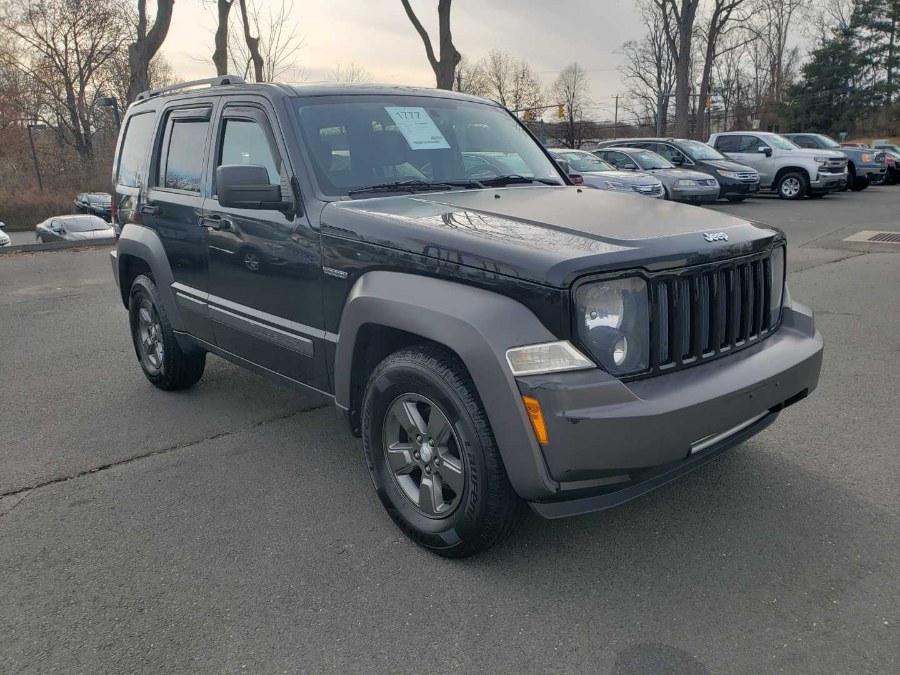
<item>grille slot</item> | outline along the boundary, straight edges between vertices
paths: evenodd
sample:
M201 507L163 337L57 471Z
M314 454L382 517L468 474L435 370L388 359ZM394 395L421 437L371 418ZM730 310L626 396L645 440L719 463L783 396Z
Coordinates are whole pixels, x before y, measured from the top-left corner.
M671 276L659 277L651 282L652 308L651 340L652 370L659 372L688 366L747 346L768 335L774 328L770 323L769 299L771 294L770 262L768 254L686 269Z

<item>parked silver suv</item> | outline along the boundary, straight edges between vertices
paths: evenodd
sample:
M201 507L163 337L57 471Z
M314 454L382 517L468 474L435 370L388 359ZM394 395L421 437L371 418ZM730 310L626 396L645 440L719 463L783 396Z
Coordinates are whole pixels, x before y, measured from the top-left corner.
M774 133L754 132L730 132L713 134L707 143L732 159L755 168L760 173L760 190L775 190L779 197L785 199L798 199L804 196L819 197L839 189L845 185L848 178L846 157L841 152L824 149L803 149L780 135Z

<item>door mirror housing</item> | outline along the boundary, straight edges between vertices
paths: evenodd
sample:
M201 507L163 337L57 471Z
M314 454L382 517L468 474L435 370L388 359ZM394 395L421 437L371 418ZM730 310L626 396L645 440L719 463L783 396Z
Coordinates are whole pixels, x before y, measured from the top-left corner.
M767 146L759 146L757 151L766 155L766 157L771 157L772 155L772 148L771 148Z
M281 194L281 189L279 185L270 185L268 173L265 167L258 165L233 164L219 166L216 170L216 186L218 201L221 206L234 208L280 210L285 211L290 208L290 203L282 201Z
M624 163L621 168L624 170L632 171L636 171L638 167L637 166L636 164L632 163Z

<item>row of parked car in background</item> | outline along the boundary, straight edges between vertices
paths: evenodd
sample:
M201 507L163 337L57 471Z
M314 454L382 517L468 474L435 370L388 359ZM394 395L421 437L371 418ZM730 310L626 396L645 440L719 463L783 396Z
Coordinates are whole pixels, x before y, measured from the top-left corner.
M550 154L576 183L603 190L696 204L711 203L721 199L736 203L764 191L774 192L782 199L819 198L836 191L861 191L873 184L894 184L900 181L900 147L885 139L873 141L871 147L860 143L840 143L823 134L732 131L712 134L708 142L674 138L626 138L603 141L592 151L548 147ZM101 239L113 239L111 194L85 191L74 198L74 214L51 217L35 225L36 243ZM490 165L492 171L516 169L505 165L511 160L502 153L476 152L467 157L467 170L477 171L480 164ZM0 222L0 248L11 243Z
M553 148L548 150L577 183L600 189L692 203L707 203L722 199L737 203L761 191L774 192L782 199L819 198L836 191L861 191L873 184L893 184L900 178L900 148L884 140L875 142L871 148L861 144L842 145L825 135L809 133L734 132L714 133L707 143L678 138L638 138L616 139L602 142L592 151Z

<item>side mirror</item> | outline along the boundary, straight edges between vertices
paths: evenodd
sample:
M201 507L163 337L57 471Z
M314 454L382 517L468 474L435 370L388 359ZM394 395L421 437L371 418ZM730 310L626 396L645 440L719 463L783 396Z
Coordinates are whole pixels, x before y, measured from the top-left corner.
M226 207L252 209L265 209L286 210L290 207L290 203L281 201L281 189L279 185L270 185L267 171L264 166L236 164L219 166L216 170L216 187L219 205Z
M624 163L621 168L625 170L633 171L637 170L638 167L633 163Z
M0 229L4 229L5 227L5 223L1 222L0 223Z
M766 155L766 157L771 157L772 155L772 150L770 147L766 146L759 146L757 152L762 153Z
M584 185L584 178L580 174L574 173L567 174L574 185Z
M680 155L674 154L676 155L673 155L670 161L675 165L680 166L684 164L684 158Z

